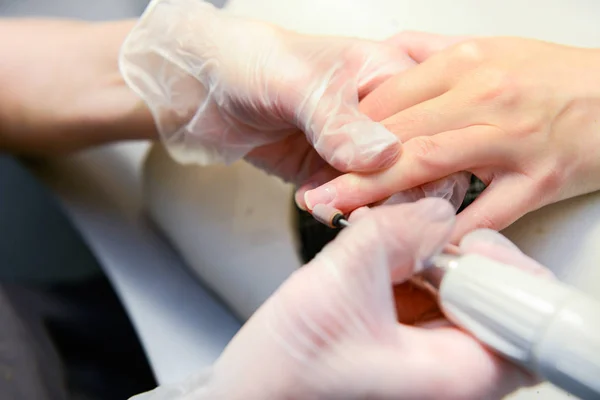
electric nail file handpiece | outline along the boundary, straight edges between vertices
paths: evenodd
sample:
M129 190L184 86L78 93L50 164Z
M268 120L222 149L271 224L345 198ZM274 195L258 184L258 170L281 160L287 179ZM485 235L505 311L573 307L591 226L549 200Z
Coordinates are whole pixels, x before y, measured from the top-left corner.
M441 309L449 320L469 333L500 355L581 399L600 399L600 302L559 281L538 276L480 255L472 254L450 254L446 252L432 258L420 277L430 289L437 293ZM315 218L329 226L341 228L350 225L341 212L330 207L316 207Z

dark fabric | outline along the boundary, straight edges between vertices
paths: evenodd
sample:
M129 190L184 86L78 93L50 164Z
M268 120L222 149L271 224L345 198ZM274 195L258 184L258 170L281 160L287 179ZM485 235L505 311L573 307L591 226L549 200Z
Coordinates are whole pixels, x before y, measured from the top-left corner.
M59 358L47 336L41 330L31 326L18 314L11 300L2 288L0 288L0 398L7 400L68 400L65 378Z
M300 254L305 264L313 259L322 249L326 244L335 238L339 230L330 228L318 222L308 213L295 206L296 210L296 221L300 239ZM458 211L459 213L476 199L485 188L484 183L473 175L471 179L470 185L464 200Z
M0 400L17 400L102 400L123 399L154 388L156 384L140 343L124 309L93 255L51 194L14 158L0 156Z
M0 281L6 282L50 284L56 282L77 281L102 271L94 257L52 194L15 158L0 154Z
M18 362L27 363L40 371L40 376L23 376L23 383L47 391L50 399L125 399L135 394L149 390L156 385L142 349L127 317L109 282L104 276L99 275L81 282L60 284L48 286L5 285L4 292L12 308L12 313L17 315L21 323L28 331L27 340L21 347L36 355L35 360L17 358ZM66 391L62 397L50 392L59 382ZM9 399L0 391L0 399ZM30 399L46 399L36 395ZM17 399L29 399L29 397L13 397ZM54 385L47 385L48 380Z

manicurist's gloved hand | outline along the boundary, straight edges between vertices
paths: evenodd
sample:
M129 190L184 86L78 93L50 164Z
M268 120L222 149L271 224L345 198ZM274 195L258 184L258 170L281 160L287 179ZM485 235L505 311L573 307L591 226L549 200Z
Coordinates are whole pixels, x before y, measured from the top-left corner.
M180 162L206 165L217 162L232 162L243 157L262 168L297 184L310 182L322 183L343 171L374 171L390 166L400 155L401 148L399 139L382 125L373 121L358 110L359 100L386 79L414 64L404 51L399 51L391 45L366 40L302 35L267 23L236 17L200 0L153 0L125 42L120 57L121 70L127 82L144 100L153 114L163 141L174 157Z
M404 282L422 267L422 262L441 250L448 240L454 225L454 209L442 199L425 199L413 203L366 210L351 216L352 226L346 229L312 261L292 275L246 324L228 346L211 370L189 378L186 382L163 387L140 396L135 400L229 399L440 399L494 399L535 381L515 367L493 355L467 334L441 321L418 327L398 323L397 314L410 314L408 301L396 304L392 286ZM463 252L478 252L542 274L545 270L521 253L503 237L490 231L478 231L466 237L461 248Z

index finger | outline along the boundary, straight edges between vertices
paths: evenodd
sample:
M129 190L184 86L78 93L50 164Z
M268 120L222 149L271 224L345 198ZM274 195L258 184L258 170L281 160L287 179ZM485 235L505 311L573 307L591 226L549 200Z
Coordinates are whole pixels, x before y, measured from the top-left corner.
M398 74L384 82L365 97L359 105L359 110L375 121L380 121L412 106L437 97L448 91L451 87L452 81L448 76L447 60L441 57L433 57L423 63Z
M359 207L380 201L396 193L438 180L454 173L499 164L507 159L502 132L493 127L485 125L476 125L431 136L421 136L405 142L403 154L395 165L386 170L376 173L368 174L352 173L343 175L316 189L306 192L305 202L309 210L317 204L326 204L336 208L345 213L349 212Z

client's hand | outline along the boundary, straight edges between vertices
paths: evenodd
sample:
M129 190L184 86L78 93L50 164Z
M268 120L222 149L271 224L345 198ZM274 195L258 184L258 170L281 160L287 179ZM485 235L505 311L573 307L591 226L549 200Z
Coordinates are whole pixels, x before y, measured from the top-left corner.
M206 164L217 162L232 162L243 157L266 170L298 184L315 180L321 182L338 175L340 171L374 171L390 166L400 154L400 142L394 134L359 111L359 98L367 94L385 79L415 64L405 53L388 44L348 38L320 37L302 35L268 24L237 17L200 0L153 0L124 44L120 58L121 70L127 82L145 101L153 114L163 141L174 157L180 162Z
M441 322L424 327L412 327L397 323L392 285L403 282L422 267L422 262L439 251L447 242L454 224L454 209L441 199L426 199L410 204L382 207L352 216L353 226L345 230L310 263L295 273L255 314L232 341L209 373L190 378L186 383L161 388L135 399L143 400L212 399L417 399L482 399L499 398L521 386L533 383L532 379L510 364L494 356L468 334ZM524 255L500 235L485 231L466 238L461 248L466 252L475 251L540 272L542 268Z
M361 110L397 134L403 142L403 155L392 168L376 174L348 174L306 194L307 203L314 204L324 201L345 212L384 199L391 194L462 171L472 172L488 185L483 194L459 216L454 240L477 227L502 229L526 213L553 202L600 189L600 50L577 48L519 38L492 38L468 39L455 45L456 37L443 41L439 36L411 34L395 41L421 64L398 75L381 85L362 101ZM453 45L440 51L445 45Z

